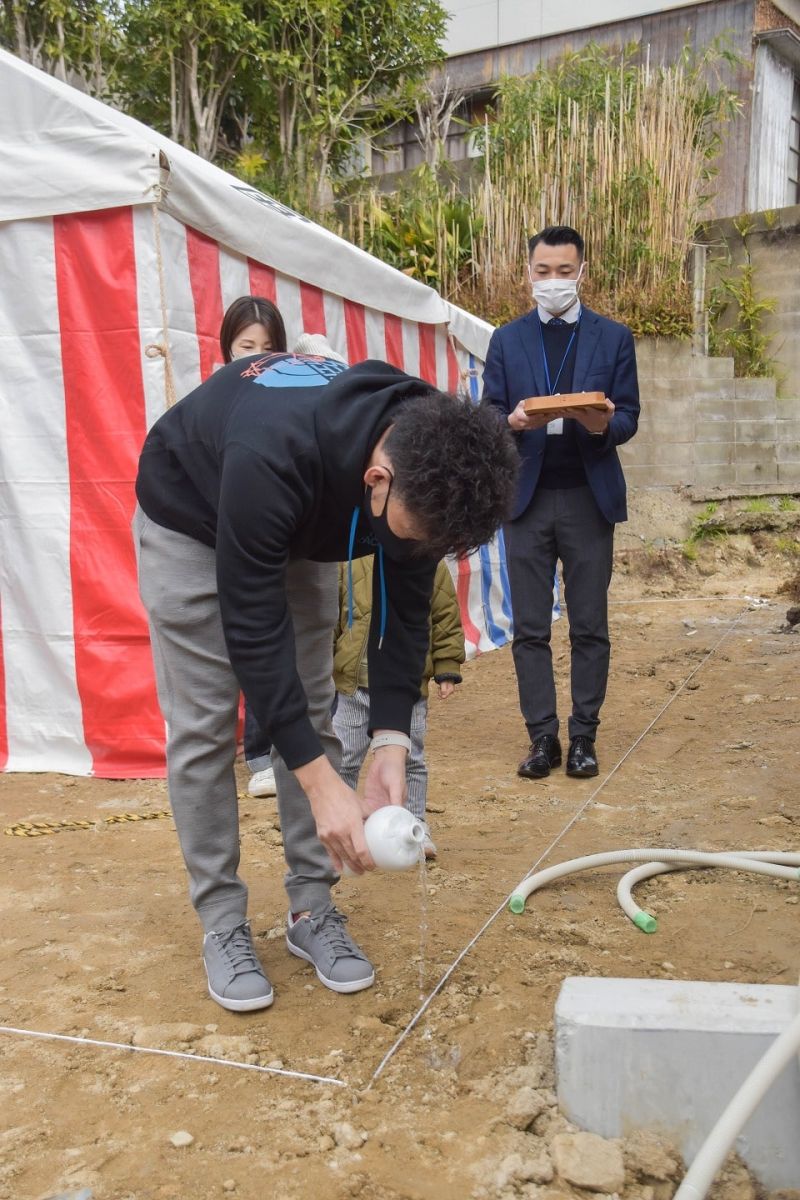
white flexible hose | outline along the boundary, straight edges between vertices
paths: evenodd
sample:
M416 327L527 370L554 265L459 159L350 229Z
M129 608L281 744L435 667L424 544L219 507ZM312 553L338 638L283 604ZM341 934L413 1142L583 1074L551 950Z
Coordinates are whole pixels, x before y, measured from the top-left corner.
M771 1085L800 1050L800 1013L774 1042L736 1093L711 1131L707 1139L696 1156L675 1195L674 1200L702 1200L706 1195L737 1136Z
M633 849L584 856L533 874L522 880L508 900L512 912L521 913L530 894L555 880L579 871L617 863L640 862L644 864L628 871L618 883L617 896L623 910L638 928L651 933L656 929L656 919L636 905L631 894L636 883L663 873L694 867L725 867L792 880L800 880L800 854L766 851L744 851L732 854L660 849ZM765 1054L737 1092L717 1122L695 1158L673 1200L704 1200L719 1170L742 1128L776 1078L800 1051L800 1015L798 1015Z
M743 855L711 853L686 850L665 850L661 848L643 848L615 851L585 856L543 870L527 877L520 882L509 897L509 909L518 914L524 911L525 901L530 894L559 878L567 875L601 866L638 861L658 864L682 863L697 866L726 867L743 871L753 870L779 878L797 881L800 877L800 871L766 862L760 863L755 869L753 861Z
M636 884L660 874L682 870L688 867L688 863L653 862L633 869L625 874L620 880L617 886L617 899L623 911L636 926L648 934L657 930L657 921L652 915L639 907L632 898L632 889ZM800 854L765 851L739 851L737 856L759 862L766 862L788 866L800 867ZM758 873L758 868L752 865L748 869Z

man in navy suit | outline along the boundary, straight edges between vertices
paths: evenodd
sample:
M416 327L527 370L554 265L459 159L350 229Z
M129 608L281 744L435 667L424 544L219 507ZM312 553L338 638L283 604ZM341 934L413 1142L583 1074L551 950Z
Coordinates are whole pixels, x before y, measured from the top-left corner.
M530 750L517 772L526 778L544 778L562 761L550 642L553 580L558 558L562 563L570 633L572 712L569 719L568 775L585 778L599 774L594 742L607 684L610 653L606 596L611 577L614 525L627 519L625 482L616 448L636 434L639 400L634 341L629 329L582 306L577 292L585 266L583 237L569 226L549 226L530 239L528 268L536 309L496 330L490 341L484 372L483 401L497 407L516 436L521 460L518 494L505 534L514 621L513 653L522 713L531 740ZM524 398L582 391L604 393L606 410L585 408L565 418L554 412L525 415Z

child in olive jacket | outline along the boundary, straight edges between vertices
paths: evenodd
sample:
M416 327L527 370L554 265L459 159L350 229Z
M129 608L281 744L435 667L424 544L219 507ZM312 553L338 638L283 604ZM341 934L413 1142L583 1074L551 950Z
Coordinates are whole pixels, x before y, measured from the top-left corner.
M369 685L367 669L367 647L373 595L373 557L365 557L352 562L352 625L350 620L351 602L347 563L339 564L339 588L340 612L335 634L334 680L338 695L332 725L342 744L341 778L354 790L369 746ZM410 735L412 746L407 762L408 808L416 818L425 819L428 771L424 758L424 740L427 723L427 700L431 677L436 682L440 699L448 699L461 679L460 668L465 658L464 636L457 598L449 570L443 560L437 567L431 604L430 639L421 688L421 694L412 711ZM432 842L426 839L426 857L434 857L436 852Z

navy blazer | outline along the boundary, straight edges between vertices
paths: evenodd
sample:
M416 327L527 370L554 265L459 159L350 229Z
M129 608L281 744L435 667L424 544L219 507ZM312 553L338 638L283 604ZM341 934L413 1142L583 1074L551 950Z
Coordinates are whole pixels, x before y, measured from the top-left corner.
M593 436L576 421L577 442L589 485L602 514L612 525L627 519L625 480L616 449L636 433L640 408L634 341L629 328L602 316L583 306L581 310L572 391L600 391L614 403L615 411L603 438ZM507 417L524 397L548 395L536 314L534 310L494 331L490 341L483 374L483 402L494 406ZM528 506L536 488L544 457L547 432L546 427L515 434L521 457L518 491L511 519L518 517Z

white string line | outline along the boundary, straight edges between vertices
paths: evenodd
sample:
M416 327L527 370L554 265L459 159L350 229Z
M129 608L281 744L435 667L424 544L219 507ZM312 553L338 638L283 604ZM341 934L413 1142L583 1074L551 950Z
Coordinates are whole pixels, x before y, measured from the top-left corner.
M34 1038L67 1042L77 1044L115 1049L213 1064L220 1066L296 1078L343 1087L349 1086L346 1082L339 1079L286 1069L274 1068L214 1057L94 1039L4 1026L0 1026L0 1033L11 1034Z
M0 1026L0 1033L162 1056L311 1081L348 1088L347 1082L335 1078L279 1068L273 1068L214 1057L68 1035L4 1026ZM693 670L614 767L539 857L523 878L528 878L575 824L586 809L688 684L692 678L736 627L751 608L747 606ZM458 955L384 1057L370 1079L366 1091L370 1088L470 950L506 907L510 893ZM677 601L684 598L652 598L652 602L662 602L673 599ZM721 600L732 600L738 597L716 597Z
M735 619L675 692L609 772L530 868L523 878L528 879L576 823L598 794L604 788L657 722L675 701L694 676L716 651L722 643L734 630L751 609L749 604ZM505 909L513 892L509 893L451 964L382 1059L370 1079L365 1091L369 1090L394 1055L415 1027L430 1005L474 945Z
M756 597L745 595L714 595L710 596L685 596L663 597L619 598L609 597L608 605L634 605L650 603L662 604L669 603L677 603L740 602L747 601L749 608L763 608L772 606L772 602L763 597Z
M551 845L523 877L528 878L538 867L542 860L576 822L588 806L608 783L678 697L695 675L716 652L725 639L732 633L751 609L748 604L738 615L694 668L666 703L640 734L561 832Z

